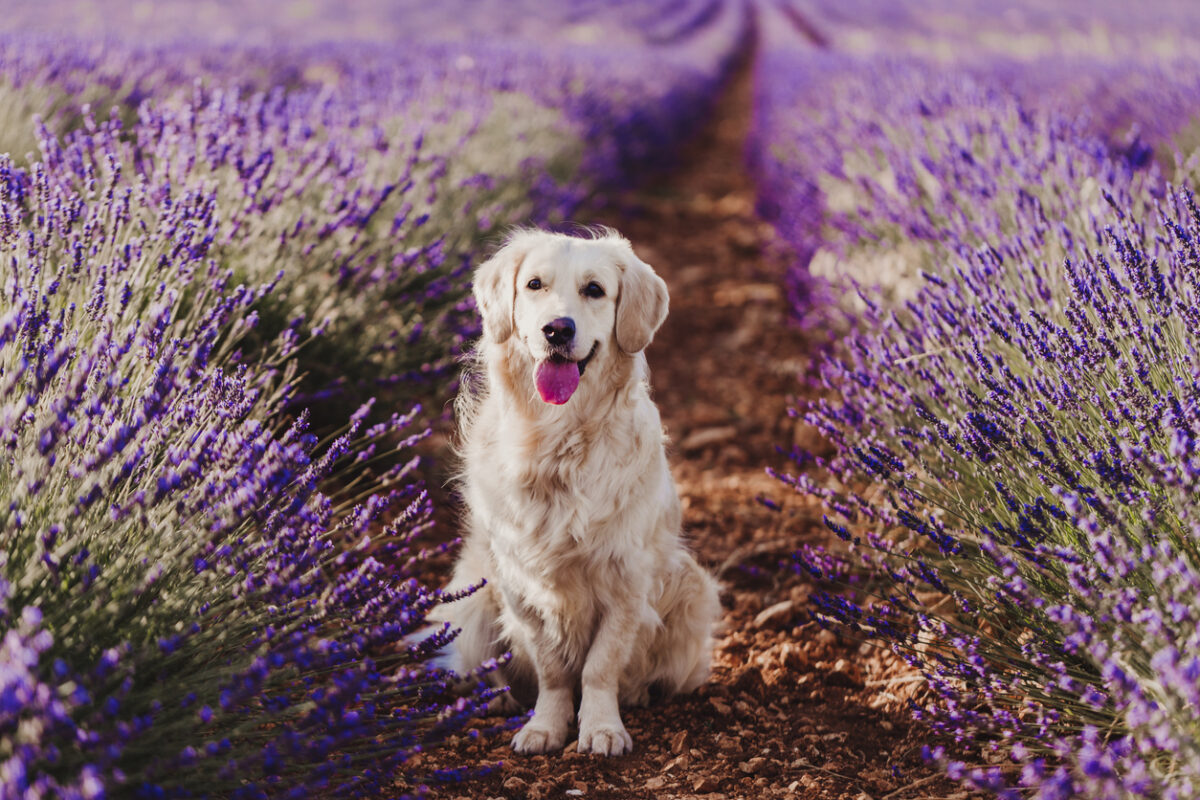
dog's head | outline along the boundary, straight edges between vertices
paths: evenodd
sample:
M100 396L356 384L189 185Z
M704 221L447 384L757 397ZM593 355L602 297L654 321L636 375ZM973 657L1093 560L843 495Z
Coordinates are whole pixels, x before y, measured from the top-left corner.
M474 294L483 319L485 338L499 344L515 338L514 349L530 360L534 385L543 401L561 406L569 400L584 379L585 372L595 364L637 354L647 346L668 313L668 294L665 282L634 253L628 241L612 231L606 230L593 238L581 238L538 231L519 231L489 260L479 267L475 277Z

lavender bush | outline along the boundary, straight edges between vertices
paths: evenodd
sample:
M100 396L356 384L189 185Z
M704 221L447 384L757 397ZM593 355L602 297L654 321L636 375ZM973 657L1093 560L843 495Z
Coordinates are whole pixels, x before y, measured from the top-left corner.
M797 554L797 566L823 581L866 570L866 586L852 593L825 591L815 595L818 618L890 644L924 675L932 693L913 711L956 744L929 752L955 778L1003 797L1193 797L1200 788L1195 768L1200 735L1193 712L1200 671L1194 617L1200 601L1192 445L1196 399L1197 206L1190 189L1169 187L1163 171L1190 185L1193 164L1183 135L1197 110L1195 65L1135 66L1122 86L1146 86L1150 123L1145 126L1119 98L1093 112L1035 95L1053 85L1055 98L1085 98L1112 65L1082 58L1060 73L1004 58L985 64L965 56L952 70L910 54L868 57L829 52L794 41L760 61L755 162L765 179L763 202L810 265L835 281L858 303L857 331L821 367L827 398L797 413L834 443L837 456L817 462L826 476L779 475L799 490L827 500L827 525L842 542L829 553ZM796 274L795 287L811 288L810 274Z
M841 518L826 522L847 544L847 557L874 565L887 579L863 605L829 593L818 596L821 615L891 641L927 678L940 700L917 712L959 742L1012 757L1024 768L1017 779L998 767L968 776L980 788L1034 787L1039 797L1188 797L1197 791L1192 754L1199 741L1191 703L1197 684L1195 605L1200 602L1190 441L1195 401L1194 272L1200 216L1191 193L1178 193L1146 224L1122 213L1118 197L1090 247L1082 246L1065 261L1068 287L1051 290L1034 264L983 249L961 260L948 280L931 276L906 314L869 316L875 334L857 339L845 358L827 363L823 380L841 393L841 403L819 402L805 417L824 431L843 453L824 466L844 482L844 490L815 485L810 478L785 478L799 488L825 497ZM887 488L886 493L854 491L865 476Z
M322 786L364 793L407 781L400 766L409 754L456 726L487 694L457 699L402 641L440 596L387 569L427 522L428 504L407 463L367 478L362 495L322 495L321 485L342 469L368 470L373 447L410 423L404 416L363 431L364 408L337 439L320 446L302 417L289 422L278 413L291 389L290 369L242 361L240 344L257 323L254 309L275 287L242 284L210 254L218 208L211 195L183 193L168 204L110 169L76 193L49 162L24 171L0 158L0 291L6 311L0 324L0 424L5 452L0 481L8 489L0 557L0 623L5 629L0 698L0 783L4 796L68 796L216 794L251 797ZM308 335L291 327L264 351L282 362Z

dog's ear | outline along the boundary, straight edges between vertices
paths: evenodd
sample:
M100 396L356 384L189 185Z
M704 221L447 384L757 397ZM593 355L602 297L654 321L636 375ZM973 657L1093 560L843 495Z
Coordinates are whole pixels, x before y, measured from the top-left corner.
M527 238L517 233L488 260L477 268L473 282L473 294L483 322L484 335L499 343L506 341L514 332L513 314L514 310L516 273L528 250Z
M639 352L649 345L654 334L666 318L668 311L668 290L666 284L649 265L639 259L630 250L622 260L622 274L616 312L615 338L622 351L631 354Z

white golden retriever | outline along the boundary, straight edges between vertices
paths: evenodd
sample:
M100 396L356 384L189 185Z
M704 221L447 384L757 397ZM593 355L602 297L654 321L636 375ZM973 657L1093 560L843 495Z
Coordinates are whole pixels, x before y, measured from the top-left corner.
M681 508L664 452L664 434L658 410L650 398L644 350L668 313L667 286L618 233L603 229L589 238L520 230L476 273L474 291L485 331L457 406L461 431L461 485L467 508L467 533L449 590L487 581L479 591L443 607L440 616L463 630L456 641L457 666L469 668L511 650L512 659L503 669L516 697L537 695L533 716L512 740L516 752L540 753L562 748L575 715L575 695L579 691L578 750L615 756L632 750L632 741L621 720L619 704L643 704L653 690L667 694L695 689L709 674L713 631L720 612L716 581L698 565L681 540Z

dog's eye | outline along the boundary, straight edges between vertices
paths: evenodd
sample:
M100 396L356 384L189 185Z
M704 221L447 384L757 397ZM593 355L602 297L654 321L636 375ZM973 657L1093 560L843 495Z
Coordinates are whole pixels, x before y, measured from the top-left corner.
M542 281L538 278L532 278L527 284L527 288L531 290L538 290L542 288Z
M594 281L587 284L583 289L582 294L590 298L600 298L605 296L605 290L601 285Z

